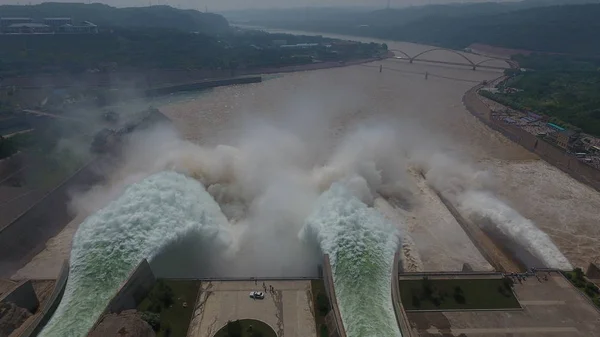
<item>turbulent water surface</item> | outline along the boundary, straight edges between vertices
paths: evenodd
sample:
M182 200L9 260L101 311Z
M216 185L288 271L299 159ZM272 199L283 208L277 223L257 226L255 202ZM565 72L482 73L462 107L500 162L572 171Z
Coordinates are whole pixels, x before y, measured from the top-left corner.
M329 255L332 268L334 285L343 323L348 337L362 337L401 336L395 316L391 296L391 279L393 259L399 240L396 228L374 209L368 207L357 198L341 183L334 183L331 188L318 198L316 211L306 220L305 235L315 234L325 254Z
M200 234L204 237L214 238L216 242L227 243L228 237L223 230L227 221L216 203L200 183L195 180L174 172L162 172L128 187L122 196L83 222L75 235L70 260L70 272L64 296L55 314L40 336L53 337L85 336L105 308L111 298L131 272L142 259L152 259L161 249L185 236Z
M531 220L527 219L505 203L493 196L492 194L478 191L467 192L462 198L461 209L465 214L470 214L489 219L494 227L507 237L511 239L536 258L543 263L542 267L547 267L568 270L572 269L572 265L568 260L561 252L549 236L537 227Z

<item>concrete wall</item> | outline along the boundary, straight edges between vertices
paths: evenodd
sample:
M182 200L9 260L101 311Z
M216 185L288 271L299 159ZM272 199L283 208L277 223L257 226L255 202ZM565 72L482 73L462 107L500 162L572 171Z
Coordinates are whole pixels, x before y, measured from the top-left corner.
M396 252L393 265L391 283L391 294L397 321L403 337L414 337L418 336L413 331L405 311L402 303L399 288L399 282L398 277L399 273L400 253Z
M74 190L89 187L100 181L100 177L95 174L94 168L95 162L93 161L83 167L49 193L45 197L22 214L10 224L0 231L0 273L0 277L9 278L19 269L45 248L45 243L51 238L57 235L74 217L68 210L69 193Z
M39 302L31 281L29 280L22 281L14 288L9 292L3 295L0 299L0 303L12 303L21 308L27 309L30 313L35 313L39 306Z
M65 290L69 272L69 266L68 261L64 261L59 275L52 292L39 313L37 315L34 321L23 331L19 337L34 337L38 335L51 318L60 303Z
M151 97L165 95L177 92L191 91L195 91L210 88L222 86L241 84L258 83L262 81L262 76L248 76L246 77L241 77L222 79L201 81L192 83L182 84L162 87L160 88L150 89L145 91L146 95Z
M98 319L90 331L90 334L102 320L104 315L111 313L119 313L125 310L135 309L140 302L146 297L155 284L156 280L148 262L144 258L130 275L110 301L103 313Z
M563 171L579 181L592 187L600 192L600 170L597 169L579 160L574 156L567 153L563 150L514 125L509 125L499 121L491 119L491 111L479 98L477 92L482 86L478 85L467 92L463 97L463 102L468 111L489 127L532 152L538 155L547 162Z
M600 279L600 269L596 264L592 263L590 263L586 272L586 276L591 279Z
M346 333L344 328L335 293L334 284L330 262L329 257L326 253L324 256L323 271L323 275L325 287L332 309L328 316L332 315L337 331L338 337L346 337Z
M144 259L132 273L125 283L121 287L117 294L113 298L107 307L106 313L119 313L122 311L130 309L135 309L140 302L146 297L155 284L156 280L148 262Z

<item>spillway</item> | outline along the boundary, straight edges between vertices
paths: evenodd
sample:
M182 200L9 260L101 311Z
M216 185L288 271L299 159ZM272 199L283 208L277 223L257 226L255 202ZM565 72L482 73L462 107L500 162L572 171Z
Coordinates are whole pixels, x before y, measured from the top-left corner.
M227 229L227 222L218 205L199 182L176 172L162 172L130 186L125 191L123 195L84 221L75 235L70 260L70 272L64 295L54 315L42 332L41 337L76 337L85 336L92 327L120 286L143 258L151 259L169 245L186 236L196 235L226 247L230 238Z
M565 270L571 270L572 266L568 260L561 252L548 235L541 230L530 220L525 218L507 204L495 197L493 194L479 191L469 191L462 196L460 206L462 212L469 215L487 219L490 226L495 230L499 232L507 238L514 241L535 258L543 263L542 267L555 268Z
M332 271L333 281L341 317L348 337L401 337L394 311L391 296L391 284L393 259L399 243L397 228L374 209L370 208L353 195L342 183L335 183L318 198L315 210L307 219L302 235L316 236L324 253L329 255Z

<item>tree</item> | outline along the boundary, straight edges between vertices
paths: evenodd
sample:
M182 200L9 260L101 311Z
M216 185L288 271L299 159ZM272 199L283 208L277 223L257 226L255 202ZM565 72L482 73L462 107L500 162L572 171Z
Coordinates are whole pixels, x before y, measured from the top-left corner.
M242 326L240 320L235 320L237 321L228 321L227 326L227 331L228 337L241 337L242 335Z
M0 136L0 159L6 158L12 155L17 152L17 147L14 141L9 138L7 138Z
M323 316L327 314L328 313L330 309L330 305L328 297L324 293L320 292L317 296L317 307L319 311Z
M320 337L329 337L329 332L326 324L321 324L320 329Z
M140 316L142 320L146 321L152 328L155 332L160 330L160 315L156 313L145 311L147 312L142 312Z
M412 297L412 306L416 308L419 308L420 306L420 301L419 297L415 294L413 294Z
M432 283L426 275L424 278L423 276L422 288L423 286L423 293L424 293L426 297L431 297L434 292L434 288Z
M456 286L454 289L454 294L453 296L456 302L460 304L464 304L466 301L465 296L464 298L464 293L461 287L460 286Z

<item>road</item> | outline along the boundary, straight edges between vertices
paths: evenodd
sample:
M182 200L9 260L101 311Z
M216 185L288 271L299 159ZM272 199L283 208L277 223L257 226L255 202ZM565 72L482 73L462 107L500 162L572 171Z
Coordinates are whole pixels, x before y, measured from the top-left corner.
M253 300L248 296L251 291L264 291L262 281L229 281L211 281L202 283L201 290L196 306L188 336L193 337L211 337L229 322L241 319L252 319L259 320L267 324L276 332L278 337L316 337L315 323L312 311L312 297L310 293L310 281L265 281L266 290L264 300ZM269 292L269 285L274 287L275 292Z

